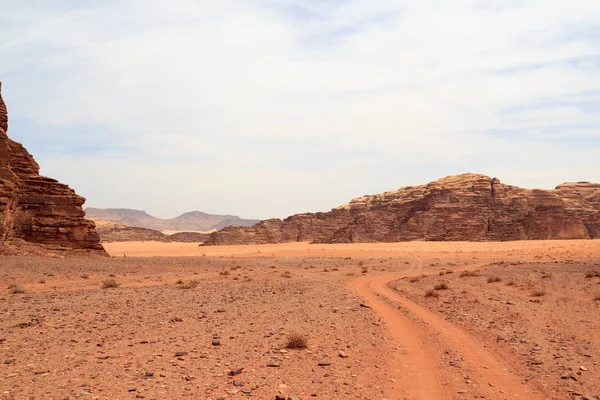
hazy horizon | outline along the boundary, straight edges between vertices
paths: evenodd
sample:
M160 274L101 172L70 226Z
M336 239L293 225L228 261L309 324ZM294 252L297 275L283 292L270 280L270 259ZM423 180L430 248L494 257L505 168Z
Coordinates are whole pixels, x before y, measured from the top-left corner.
M0 2L0 78L9 112L9 137L24 144L41 166L42 173L69 185L88 200L84 207L141 209L158 218L170 218L191 211L238 216L248 219L283 218L296 213L327 211L356 197L426 183L450 175L471 172L498 177L501 182L523 187L550 189L565 181L600 181L600 2L579 0L569 2L528 0L482 1L407 1L225 0L218 2L111 0L100 2L23 2Z

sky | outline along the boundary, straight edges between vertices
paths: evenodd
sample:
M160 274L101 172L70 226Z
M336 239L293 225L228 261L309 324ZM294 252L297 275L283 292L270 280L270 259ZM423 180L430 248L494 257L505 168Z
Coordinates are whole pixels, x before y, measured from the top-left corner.
M304 212L325 211L361 196L429 182L446 176L468 172L482 173L516 186L550 189L565 181L600 181L600 0L377 0L37 0L0 0L0 78L9 112L9 137L24 144L40 164L42 173L68 184L87 199L86 207L139 209L166 219L192 210L262 219Z

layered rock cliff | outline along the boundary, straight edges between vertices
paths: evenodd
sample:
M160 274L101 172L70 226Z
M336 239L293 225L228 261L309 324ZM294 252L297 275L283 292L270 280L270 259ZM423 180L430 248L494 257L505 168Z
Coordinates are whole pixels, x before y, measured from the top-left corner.
M267 220L248 228L226 228L212 234L205 245L253 244L305 241L317 243L388 242L423 240L436 241L492 241L560 239L587 239L600 237L600 185L585 182L561 184L553 190L531 190L503 184L498 179L469 173L444 178L425 185L403 188L381 194L365 196L354 199L349 203L324 213L311 213L294 215L283 220L275 219Z
M8 124L8 116L5 104L0 93L0 245L21 240L41 245L50 250L83 250L99 254L106 255L95 229L94 223L84 218L85 214L82 207L86 199L76 194L70 187L52 179L39 175L39 167L35 160L22 145L13 141L7 136Z

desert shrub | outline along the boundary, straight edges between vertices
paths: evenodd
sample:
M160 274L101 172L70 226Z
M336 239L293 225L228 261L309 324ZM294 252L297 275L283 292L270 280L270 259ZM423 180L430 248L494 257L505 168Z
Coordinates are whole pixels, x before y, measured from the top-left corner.
M585 275L586 278L589 278L600 277L600 271L588 271Z
M437 285L434 286L434 290L438 291L441 290L448 290L449 288L448 284L446 282L442 282Z
M534 290L531 292L531 296L536 297L541 297L545 295L547 293L543 290Z
M103 289L114 288L118 288L119 286L115 279L107 279L102 282L101 287Z
M447 269L446 274L452 274L455 272L452 270L448 270Z
M13 294L21 294L26 292L24 286L18 283L13 283L8 286L8 288L10 293Z
M289 349L303 349L307 348L308 340L307 336L295 332L288 335L286 341L286 345L285 347Z
M190 280L190 281L178 283L178 288L180 289L184 289L184 290L196 288L198 286L199 282L198 280Z
M517 283L515 281L511 279L512 280L510 280L507 282L506 283L507 286L513 286Z
M460 275L461 279L463 277L478 277L479 275L479 271L462 271Z
M487 283L495 283L500 282L503 280L499 277L495 276L496 277L490 277L487 279Z
M439 274L439 276L442 276L446 274L446 271L440 271Z
M437 298L439 297L439 293L434 290L430 289L425 293L424 297L428 298L431 297Z
M291 278L292 276L291 272L287 271L284 272L280 275L285 278Z
M220 274L222 276L229 276L230 274L230 272L225 270L226 271L221 271Z
M87 274L82 274L80 277L83 279L89 279L89 275Z

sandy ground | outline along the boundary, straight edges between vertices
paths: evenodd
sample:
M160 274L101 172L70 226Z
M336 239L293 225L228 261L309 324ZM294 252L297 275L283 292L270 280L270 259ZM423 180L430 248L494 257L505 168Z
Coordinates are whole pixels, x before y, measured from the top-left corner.
M485 243L442 243L420 242L392 244L315 245L304 243L260 246L204 247L183 243L113 243L105 245L112 259L0 257L0 399L62 399L81 398L114 399L148 398L241 399L310 398L333 399L600 399L600 299L600 277L585 277L600 269L600 240ZM307 349L285 349L292 332L308 339ZM103 282L114 278L119 287L102 289ZM476 276L462 276L464 271L480 271ZM432 290L442 282L448 289Z

